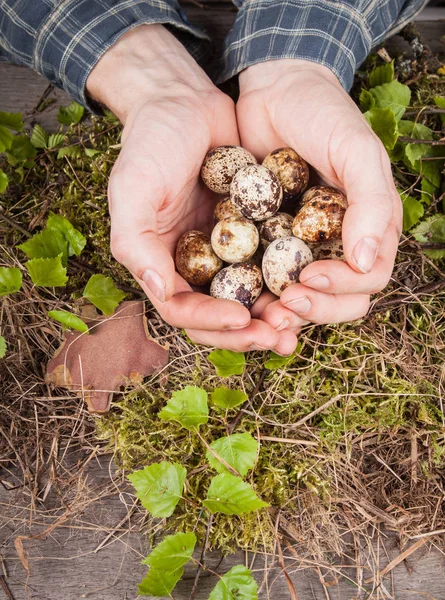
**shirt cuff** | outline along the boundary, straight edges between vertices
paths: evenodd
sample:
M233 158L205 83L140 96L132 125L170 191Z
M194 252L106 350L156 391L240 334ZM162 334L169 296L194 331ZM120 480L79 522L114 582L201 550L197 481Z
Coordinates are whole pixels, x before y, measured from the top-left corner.
M120 0L112 2L104 0L69 0L55 3L54 7L38 33L34 50L34 68L58 86L63 88L78 102L93 112L97 112L97 106L91 102L86 94L86 81L92 69L106 51L126 32L140 25L147 24L162 24L181 41L194 58L199 61L204 55L206 51L208 36L199 29L191 25L176 0Z
M297 58L319 63L331 69L338 78L345 89L349 91L352 85L355 71L378 41L382 40L391 28L395 30L399 15L403 13L405 21L421 9L425 1L404 2L400 0L389 2L359 2L351 0L317 0L313 1L303 0L246 0L241 6L234 26L226 39L223 54L219 82L226 81L249 66L265 61L289 58ZM402 10L406 4L415 5L416 9Z

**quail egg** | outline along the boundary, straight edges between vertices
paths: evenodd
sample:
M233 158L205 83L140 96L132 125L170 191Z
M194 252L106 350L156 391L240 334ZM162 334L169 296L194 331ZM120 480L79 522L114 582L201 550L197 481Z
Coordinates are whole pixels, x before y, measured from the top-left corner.
M271 171L260 165L248 165L237 172L233 178L230 188L230 196L232 201L245 217L257 221L262 221L274 215L279 209L282 201L283 191L278 179Z
M237 301L244 305L246 308L250 308L258 298L262 290L263 280L260 268L252 263L237 263L228 266L220 271L214 278L210 287L210 293L212 297Z
M302 199L302 207L297 214L293 223L293 235L307 242L324 242L336 238L341 238L343 220L347 207L347 200L343 193L336 189L323 186L316 186L306 191Z
M212 247L216 255L225 262L233 263L244 262L253 256L259 245L259 234L257 229L253 223L243 218L230 218L219 221L215 226L211 235L211 241Z
M278 213L271 217L270 217L261 223L259 227L260 242L264 250L268 247L271 242L277 239L292 236L292 230L293 218L291 215L284 213Z
M209 151L204 160L201 170L201 177L206 186L216 193L225 194L229 192L232 179L236 172L243 167L250 164L257 164L255 157L250 152L239 146L219 146Z
M294 195L303 192L307 187L309 179L309 167L305 160L299 156L300 155L291 148L279 148L267 155L262 164L265 167L272 171L278 178L283 188L284 193Z
M304 267L313 261L312 253L308 246L300 239L290 236L285 238L275 240L268 246L263 257L262 268L265 283L271 292L278 296L289 286L299 281L299 276Z
M201 286L208 285L216 274L223 266L223 262L215 253L212 248L209 236L197 230L192 230L183 234L179 240L176 249L175 261L178 272L188 283Z
M216 205L214 211L214 222L216 223L222 219L233 218L241 218L242 215L238 208L234 205L229 196L221 199Z

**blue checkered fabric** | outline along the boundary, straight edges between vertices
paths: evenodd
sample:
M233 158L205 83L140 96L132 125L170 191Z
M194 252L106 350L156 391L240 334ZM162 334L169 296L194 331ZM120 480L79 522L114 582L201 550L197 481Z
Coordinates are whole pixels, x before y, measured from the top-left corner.
M31 67L65 90L79 103L88 106L85 85L89 73L106 50L125 32L141 24L161 23L176 35L198 61L202 58L206 51L207 34L190 24L176 0L0 0L0 59ZM374 46L399 30L421 10L427 1L419 0L233 0L239 10L235 23L225 42L219 81L225 81L249 66L264 61L285 58L302 58L328 66L338 77L347 90L352 84L354 72Z

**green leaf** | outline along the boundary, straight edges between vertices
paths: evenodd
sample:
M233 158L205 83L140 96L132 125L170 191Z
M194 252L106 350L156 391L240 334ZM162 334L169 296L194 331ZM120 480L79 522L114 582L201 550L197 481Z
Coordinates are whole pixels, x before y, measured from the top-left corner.
M411 168L416 170L420 168L416 163L422 158L428 156L430 148L430 146L426 144L411 144L407 143L405 147L405 156L407 160L408 164Z
M6 354L7 347L5 338L2 336L0 336L0 358L4 358L4 357Z
M25 265L30 275L32 281L34 285L44 287L60 287L65 285L68 280L66 269L62 264L62 253L57 258L35 258L28 261Z
M8 128L13 130L18 131L22 130L24 125L22 118L22 113L12 113L0 111L0 126L4 126Z
M104 151L92 148L84 148L85 155L88 157L93 157L97 155L98 154L102 154L103 152Z
M240 405L244 403L248 398L247 394L240 390L233 390L224 386L222 386L217 388L212 392L211 397L212 402L217 406L224 409L229 409Z
M66 311L53 310L48 312L48 316L52 318L62 324L64 329L68 328L74 330L84 333L88 333L88 325L77 316L73 314Z
M372 88L370 92L376 100L376 107L382 109L389 108L392 110L397 122L401 119L406 109L410 102L411 94L409 87L394 80Z
M243 433L239 434L235 434L215 440L210 446L214 452L243 477L246 475L249 470L253 468L257 457L259 444L249 433ZM224 473L229 471L219 459L208 449L206 456L211 467L219 473Z
M36 155L36 150L32 144L27 134L24 134L14 136L10 148L6 153L9 164L14 166L24 162L29 162L24 166L32 166L32 161Z
M180 464L163 461L163 462L150 465L141 470L131 473L128 478L135 488L137 498L139 499L143 507L147 509L154 517L169 517L173 513L176 506L181 498L187 471Z
M445 97L441 96L434 96L434 103L440 108L444 108L445 110ZM440 116L442 123L445 123L445 114L441 114Z
M197 541L194 533L185 533L179 532L174 535L170 535L164 538L151 552L142 562L154 569L172 572L176 571L188 563L191 558Z
M52 149L57 147L61 145L64 141L66 137L65 134L59 133L57 134L51 134L48 139L48 148Z
M59 159L65 156L72 158L80 158L82 155L82 151L80 146L78 145L71 145L73 146L69 146L61 148L58 152L57 157Z
M397 122L393 112L390 108L379 108L375 107L365 113L364 115L373 130L378 136L387 150L394 148L398 138Z
M369 76L369 84L371 88L393 81L395 76L394 71L394 61L374 68Z
M246 483L240 478L228 473L223 473L214 477L211 481L206 499L203 501L203 505L213 513L220 512L227 515L248 513L260 509L269 505L262 501L256 494L250 485Z
M164 408L158 413L158 417L167 421L178 421L185 429L192 430L208 422L208 396L206 391L202 388L195 386L186 386L184 389L174 392Z
M138 587L138 595L145 595L157 597L164 597L169 596L184 573L184 569L181 568L173 572L161 571L154 569L150 569L148 573L141 582Z
M426 178L422 178L421 185L421 202L426 205L429 206L434 198L435 194L437 193L439 188L435 186Z
M432 140L434 135L433 130L426 126L419 123L412 121L403 119L398 123L399 134L405 136L409 136L415 139L423 139Z
M40 124L36 124L33 129L31 137L31 141L32 145L36 148L43 148L43 149L47 148L48 138L48 134Z
M209 596L209 600L258 600L258 586L255 580L252 576L251 571L242 565L237 565L224 575L216 585Z
M70 256L74 255L79 256L86 244L86 239L81 232L74 227L67 218L61 215L57 215L51 212L48 218L46 225L47 229L57 230L62 233L68 243L68 255Z
M73 101L69 106L65 107L60 107L57 115L57 119L61 124L68 125L79 123L84 113L84 107Z
M225 377L236 374L242 374L245 366L245 358L244 353L233 352L228 350L214 350L208 356L208 360L215 366L217 374L221 377Z
M63 266L66 266L68 257L68 243L63 235L60 231L53 229L45 229L34 235L24 243L17 246L20 249L31 259L36 258L55 258L60 255L62 256L62 262Z
M89 300L107 316L111 315L121 301L125 298L126 294L117 288L111 278L100 274L96 274L91 276L83 292L83 296Z
M0 193L3 193L6 189L8 185L9 181L9 180L7 176L1 168L0 171Z
M283 357L271 351L269 357L267 361L264 365L265 369L272 370L278 369L287 365L294 357L293 355Z
M4 152L10 148L13 140L13 135L9 130L9 129L3 126L0 126L0 152Z
M422 204L416 199L403 192L399 191L399 194L401 198L403 207L403 230L408 231L417 223L424 213L424 208Z
M19 291L21 289L22 281L22 276L21 272L19 268L11 267L0 267L0 297Z
M434 243L441 244L445 243L445 215L435 215L424 220L415 227L411 232L416 240L421 243ZM424 253L432 259L440 259L445 257L445 250L441 249L436 250L424 250Z
M359 99L361 111L364 112L371 110L375 105L375 100L371 93L367 90L363 88L361 91Z

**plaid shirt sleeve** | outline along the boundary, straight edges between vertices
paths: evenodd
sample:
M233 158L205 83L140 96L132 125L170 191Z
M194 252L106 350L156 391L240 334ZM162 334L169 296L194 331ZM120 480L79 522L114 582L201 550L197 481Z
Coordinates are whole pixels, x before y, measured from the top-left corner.
M249 66L261 62L285 58L300 58L325 65L335 73L346 90L351 88L355 72L373 47L402 28L427 4L427 0L233 0L239 9L236 21L225 42L220 82L227 80Z
M78 102L90 108L85 90L86 81L91 70L108 48L112 46L123 33L139 25L158 23L166 25L184 44L195 58L199 59L203 49L202 41L208 38L202 31L190 25L177 0L0 0L0 60L5 60L30 67L39 72L56 85L63 88Z

